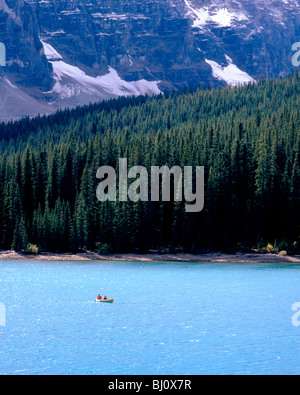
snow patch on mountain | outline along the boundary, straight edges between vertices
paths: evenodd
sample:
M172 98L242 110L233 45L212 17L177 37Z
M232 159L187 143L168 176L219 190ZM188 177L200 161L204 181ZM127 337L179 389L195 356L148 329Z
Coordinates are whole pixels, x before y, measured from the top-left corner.
M49 61L54 61L63 59L62 58L62 57L52 46L41 40L41 42L43 45L45 55Z
M94 77L87 75L84 71L77 67L64 62L62 56L49 44L42 41L45 54L48 60L52 64L53 70L53 76L55 84L51 91L44 93L49 94L55 94L61 99L68 99L75 96L79 96L83 94L90 95L98 99L100 98L104 99L108 97L130 96L149 95L158 95L162 93L158 86L161 81L153 81L141 80L129 82L121 79L116 70L110 67L108 74L102 76Z
M237 86L249 83L254 83L256 82L250 75L245 72L241 70L234 64L232 59L227 55L225 55L228 64L226 67L222 67L221 65L214 61L206 59L205 60L212 68L213 77L221 81L225 81L229 86Z
M185 3L189 11L188 15L194 20L193 25L194 28L203 28L206 24L211 23L215 23L221 27L231 27L234 20L235 21L241 21L248 20L248 18L243 12L230 11L226 8L221 8L214 10L214 7L205 7L198 9L193 8L189 0L184 0Z

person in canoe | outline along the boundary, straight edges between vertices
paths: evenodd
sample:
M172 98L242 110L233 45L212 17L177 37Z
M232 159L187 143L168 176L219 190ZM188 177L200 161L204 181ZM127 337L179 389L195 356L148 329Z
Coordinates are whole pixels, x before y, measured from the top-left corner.
M108 300L107 296L105 295L103 299L104 300Z
M98 301L102 300L102 298L100 294L97 296L97 300L100 300Z

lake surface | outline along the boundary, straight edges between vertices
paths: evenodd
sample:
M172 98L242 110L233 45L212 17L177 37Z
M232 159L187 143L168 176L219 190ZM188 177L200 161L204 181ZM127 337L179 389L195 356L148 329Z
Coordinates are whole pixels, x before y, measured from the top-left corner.
M292 325L292 305L300 300L300 266L283 264L221 264L109 262L49 262L27 261L0 261L0 301L5 307L6 326L0 326L0 374L227 374L300 374L300 327ZM115 298L115 304L94 303L97 293Z

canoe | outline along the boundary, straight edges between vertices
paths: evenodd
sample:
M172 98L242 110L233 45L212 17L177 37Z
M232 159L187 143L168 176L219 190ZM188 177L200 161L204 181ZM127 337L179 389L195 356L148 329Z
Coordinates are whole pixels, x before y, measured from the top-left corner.
M96 298L96 302L109 303L113 303L114 301L114 299L109 299L105 300L101 299L103 300L97 300Z

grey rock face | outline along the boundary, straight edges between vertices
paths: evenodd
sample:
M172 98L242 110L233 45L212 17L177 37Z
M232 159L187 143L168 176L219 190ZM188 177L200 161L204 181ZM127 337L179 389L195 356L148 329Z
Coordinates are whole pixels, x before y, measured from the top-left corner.
M34 106L41 112L51 112L58 108L83 104L125 94L151 93L151 90L136 88L137 80L155 81L161 91L181 88L185 86L214 85L227 84L222 72L232 73L240 70L257 80L262 77L284 76L293 69L291 48L293 43L300 40L300 6L298 0L191 0L50 0L46 1L30 0L0 0L0 40L7 46L7 66L0 69L0 78L5 78L13 84L15 90L20 89L20 101L24 92L32 98L32 104L28 110L28 115L35 115ZM123 81L132 83L129 89L125 83L117 89L106 87L113 84L109 78L105 86L99 86L100 82L96 77L108 75L111 69L116 71L112 78L116 75ZM9 118L9 108L4 107L6 94L3 89L0 98L0 119ZM60 59L52 59L44 54L42 41L48 44L60 55ZM84 79L84 85L78 82L81 72L92 79ZM15 99L14 118L19 103ZM217 70L207 60L215 62ZM225 68L231 63L237 67ZM10 85L4 84L7 92ZM96 82L96 89L90 88Z
M0 70L1 74L5 74L16 83L23 87L29 88L36 87L43 89L49 88L52 84L51 69L45 56L43 56L43 48L39 38L39 31L38 22L35 14L31 12L30 6L23 0L0 0L0 41L4 43L6 47L6 54L7 62L5 67Z

